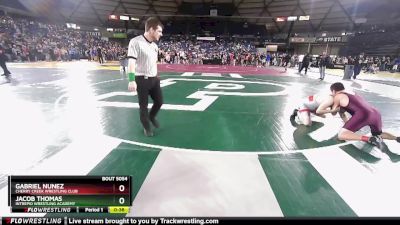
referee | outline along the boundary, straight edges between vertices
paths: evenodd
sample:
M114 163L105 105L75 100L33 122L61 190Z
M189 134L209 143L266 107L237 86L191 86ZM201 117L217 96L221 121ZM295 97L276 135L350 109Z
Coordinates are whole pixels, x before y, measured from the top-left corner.
M163 27L162 23L158 19L151 17L145 21L145 34L132 38L129 43L128 52L128 70L127 70L129 79L128 90L133 92L137 91L140 109L140 119L144 129L144 134L149 137L154 136L154 134L150 126L150 121L156 129L159 127L159 122L155 118L163 103L163 98L160 85L160 79L157 73L157 68L158 46L154 41L158 41L162 35ZM148 98L149 94L153 101L153 105L149 114L148 109Z

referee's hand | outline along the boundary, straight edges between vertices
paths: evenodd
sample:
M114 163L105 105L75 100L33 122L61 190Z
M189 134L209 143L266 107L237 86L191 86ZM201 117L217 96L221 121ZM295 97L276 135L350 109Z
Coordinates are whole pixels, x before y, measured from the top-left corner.
M135 92L137 88L137 85L135 81L130 81L132 82L129 82L128 86L128 90L132 92Z

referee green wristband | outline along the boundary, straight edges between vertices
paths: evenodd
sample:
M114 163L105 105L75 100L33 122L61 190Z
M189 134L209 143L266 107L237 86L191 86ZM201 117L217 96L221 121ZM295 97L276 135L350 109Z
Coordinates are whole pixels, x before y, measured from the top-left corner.
M130 82L135 80L135 73L128 73L129 80Z

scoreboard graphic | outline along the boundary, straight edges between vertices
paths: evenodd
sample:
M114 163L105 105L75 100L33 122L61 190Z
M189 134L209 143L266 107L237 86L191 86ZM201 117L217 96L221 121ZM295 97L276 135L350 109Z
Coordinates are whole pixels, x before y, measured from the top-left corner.
M9 187L9 194L8 205L13 213L106 213L128 213L129 207L132 203L132 181L130 176L8 176Z
M122 214L128 214L132 201L132 180L131 176L8 176L8 188L8 205L13 213L22 213L21 217L0 217L0 225L13 224L26 225L24 224L70 225L80 224L139 225L146 224L150 225L167 224L221 224L218 218L174 218L170 217L160 218L148 218L126 217ZM66 214L62 217L57 215L46 217L23 217L23 213L57 213ZM85 218L76 217L72 214L70 218L67 213L84 213ZM106 213L112 213L121 214L114 218L108 218ZM93 213L94 217L88 216L88 214ZM96 213L100 213L100 217L95 216Z

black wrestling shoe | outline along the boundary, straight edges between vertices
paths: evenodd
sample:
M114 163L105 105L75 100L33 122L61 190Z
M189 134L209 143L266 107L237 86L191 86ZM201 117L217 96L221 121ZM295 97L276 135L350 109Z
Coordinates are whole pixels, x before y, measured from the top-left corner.
M400 143L400 136L396 138L396 141Z
M384 143L381 137L379 136L373 136L369 138L368 143L369 143L377 147L381 150L385 149L384 148Z
M153 137L154 135L153 131L150 129L145 129L144 127L144 132L145 136L149 137Z
M290 120L294 120L297 115L298 111L298 109L294 109L294 110L290 117Z
M295 109L290 117L290 121L292 126L295 127L299 126L298 125L296 121L296 118L298 110L296 109Z

